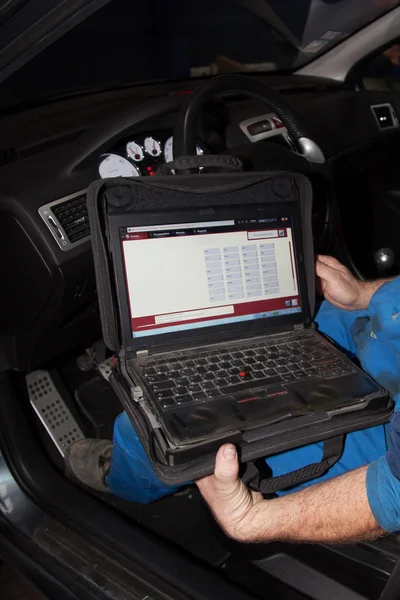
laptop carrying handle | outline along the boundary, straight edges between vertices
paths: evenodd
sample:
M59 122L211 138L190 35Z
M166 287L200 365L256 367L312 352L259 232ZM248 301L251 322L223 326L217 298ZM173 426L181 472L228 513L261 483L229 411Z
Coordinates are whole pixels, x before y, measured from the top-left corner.
M269 495L274 493L279 490L287 489L318 478L325 474L340 458L343 451L345 436L340 435L324 441L323 459L319 462L313 463L284 475L266 478L262 476L259 470L253 461L246 463L246 468L242 477L243 482L253 491L259 491L264 495Z
M225 155L197 155L195 156L186 156L180 157L168 163L161 165L157 171L156 176L173 174L175 172L184 171L201 168L218 169L223 172L239 172L243 171L243 164L241 160L235 156Z

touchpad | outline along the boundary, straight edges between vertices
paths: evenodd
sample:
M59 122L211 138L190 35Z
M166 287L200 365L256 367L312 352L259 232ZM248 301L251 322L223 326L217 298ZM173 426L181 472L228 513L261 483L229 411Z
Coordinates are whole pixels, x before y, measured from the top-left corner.
M345 404L351 405L370 395L379 390L379 386L365 374L361 373L357 373L346 377L316 382L308 382L306 381L288 385L287 389L301 398L302 401L311 408L316 409L332 409Z

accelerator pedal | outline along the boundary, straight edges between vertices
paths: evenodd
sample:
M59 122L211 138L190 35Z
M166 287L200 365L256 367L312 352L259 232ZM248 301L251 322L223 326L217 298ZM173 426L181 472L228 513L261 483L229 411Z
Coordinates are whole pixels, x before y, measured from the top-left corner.
M85 438L78 424L58 391L52 378L49 372L45 370L37 370L26 376L26 379L30 401L33 408L52 440L63 457L69 445L74 442Z

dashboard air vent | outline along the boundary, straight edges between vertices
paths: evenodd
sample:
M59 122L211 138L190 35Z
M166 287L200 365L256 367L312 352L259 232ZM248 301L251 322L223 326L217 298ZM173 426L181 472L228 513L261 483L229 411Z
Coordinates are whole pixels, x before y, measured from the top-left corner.
M371 109L375 117L377 123L380 129L383 130L399 127L399 122L396 114L391 104L387 103L388 104L383 104L371 106Z
M52 207L52 210L70 242L75 242L80 240L90 234L87 209L85 196L80 196Z
M80 192L43 206L39 209L39 213L45 222L61 249L68 250L87 239L90 234L85 192Z

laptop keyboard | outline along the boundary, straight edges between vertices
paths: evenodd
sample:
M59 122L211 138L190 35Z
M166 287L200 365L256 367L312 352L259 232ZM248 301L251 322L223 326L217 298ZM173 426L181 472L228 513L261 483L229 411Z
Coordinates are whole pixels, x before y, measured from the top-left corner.
M142 366L143 372L154 394L163 409L177 408L177 406L193 404L249 390L276 384L280 384L317 377L329 377L348 373L354 370L350 362L343 360L331 351L330 347L324 344L311 334L275 338L273 343L269 340L240 343L234 346L221 347L202 351L176 352L149 359Z

